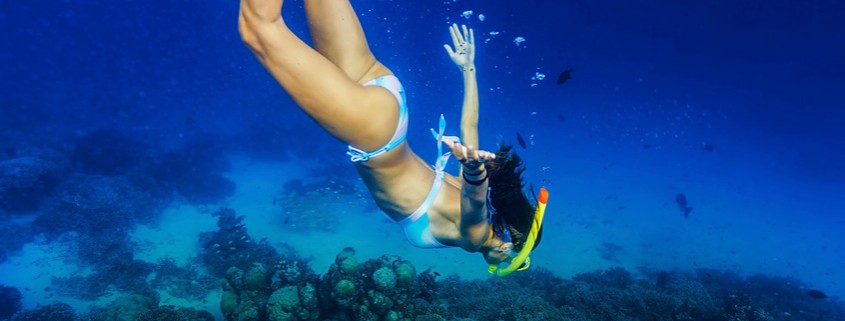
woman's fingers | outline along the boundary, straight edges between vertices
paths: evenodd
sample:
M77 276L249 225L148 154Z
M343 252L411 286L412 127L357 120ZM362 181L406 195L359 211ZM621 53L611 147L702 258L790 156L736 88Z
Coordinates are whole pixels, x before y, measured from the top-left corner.
M456 145L458 145L461 143L452 140L450 139L444 139L443 142L445 143L452 153L453 154L454 154Z
M472 146L468 146L467 149L467 155L466 159L470 161L478 161L480 160L479 151Z
M471 154L470 149L472 147L468 147L458 142L450 142L452 143L447 143L449 146L452 154L457 160L462 162L468 159L470 154Z
M453 42L454 46L457 48L461 43L465 43L474 44L474 33L472 29L467 28L467 26L463 25L459 28L457 24L453 24L450 28L450 32Z
M450 28L450 32L453 42L455 48L457 49L462 41L461 36L459 33L458 28L456 24L453 24Z
M449 148L451 153L455 158L459 160L463 157L463 153L462 151L464 147L461 143L457 142L450 141L444 140L445 144L446 143Z
M478 161L486 163L495 159L495 154L492 153L487 151L477 150L479 151L476 151Z
M455 55L455 53L453 49L448 44L444 44L444 48L445 48L450 57Z
M484 163L489 161L495 158L495 155L489 152L477 149L472 146L465 146L463 149L463 160L468 161L479 162Z
M473 162L482 163L486 163L495 159L495 154L484 150L479 150L474 147L470 145L464 145L458 142L444 141L449 147L453 156L461 163Z
M465 34L463 34L457 24L453 24L454 33L456 36L459 43L462 42L466 41L466 39Z

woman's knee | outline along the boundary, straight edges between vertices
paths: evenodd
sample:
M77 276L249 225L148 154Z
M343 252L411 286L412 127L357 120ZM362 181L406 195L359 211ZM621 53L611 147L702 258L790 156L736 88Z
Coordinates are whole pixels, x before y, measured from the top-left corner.
M240 36L245 45L255 54L261 59L265 56L267 44L279 40L277 39L273 39L278 33L278 26L274 23L251 19L243 13L241 13L238 26Z
M253 30L249 25L248 21L243 12L241 12L239 16L238 27L239 33L242 40L247 46L251 49L255 50L258 44L258 37Z

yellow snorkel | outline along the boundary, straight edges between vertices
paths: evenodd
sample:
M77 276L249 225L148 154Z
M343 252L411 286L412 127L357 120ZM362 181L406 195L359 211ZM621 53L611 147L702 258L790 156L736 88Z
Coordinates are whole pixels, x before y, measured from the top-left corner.
M530 265L530 260L529 255L533 248L540 229L541 228L548 197L548 193L545 188L541 188L537 203L532 226L522 249L511 261L505 268L499 268L498 265L490 265L488 269L489 273L494 274L499 277L505 277L516 271L521 271L527 269Z

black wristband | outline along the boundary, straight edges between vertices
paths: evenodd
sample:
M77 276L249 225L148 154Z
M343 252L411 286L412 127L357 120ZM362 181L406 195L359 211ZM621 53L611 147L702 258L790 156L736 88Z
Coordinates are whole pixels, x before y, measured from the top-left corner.
M463 180L467 183L471 185L477 186L480 185L489 178L489 170L484 177L480 179L476 180L472 180L467 177L467 173L463 171L462 177L463 175ZM471 175L474 176L479 176L477 175Z
M479 176L486 171L486 168L481 167L483 168L479 171L469 170L467 168L463 168L462 171L464 175L471 176Z

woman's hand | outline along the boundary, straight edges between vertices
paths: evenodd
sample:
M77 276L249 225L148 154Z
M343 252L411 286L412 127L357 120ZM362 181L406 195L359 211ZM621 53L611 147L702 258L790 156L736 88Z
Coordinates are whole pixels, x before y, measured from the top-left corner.
M449 140L444 140L450 149L452 154L462 165L465 171L473 173L481 172L484 168L483 165L495 159L496 155L490 152L476 149L472 146L465 146L458 142L454 142Z
M454 47L454 51L448 44L444 44L444 47L454 63L464 71L470 70L474 70L475 47L474 34L472 29L469 29L463 24L460 30L456 23L449 27Z

